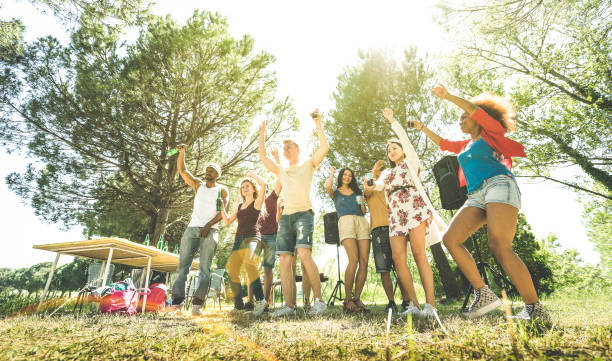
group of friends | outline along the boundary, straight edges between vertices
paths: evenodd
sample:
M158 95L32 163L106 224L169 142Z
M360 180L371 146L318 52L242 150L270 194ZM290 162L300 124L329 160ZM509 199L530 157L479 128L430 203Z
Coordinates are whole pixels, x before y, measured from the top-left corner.
M442 150L458 154L461 184L467 186L468 200L447 225L434 208L421 181L422 168L416 152L405 131L394 117L391 109L383 109L382 114L389 122L397 137L388 141L386 146L387 164L381 159L374 164L369 177L363 177L361 188L353 171L346 166L337 173L333 166L324 188L334 203L338 218L339 239L348 256L344 282L346 294L343 307L346 312L369 312L360 298L366 280L370 246L373 250L376 269L389 301L386 307L396 309L390 272L395 269L402 297L401 313L424 317L436 317L433 274L425 251L428 246L442 241L474 290L473 302L462 314L468 318L479 317L501 306L501 300L482 280L474 260L463 244L470 235L486 224L489 247L497 260L512 281L525 304L523 309L513 318L548 323L551 317L539 300L529 270L511 248L522 198L515 177L511 170L511 158L525 156L523 145L504 136L515 127L515 111L511 102L487 92L468 100L450 94L443 85L439 84L431 90L435 96L450 101L463 111L459 121L460 130L470 138L458 141L444 139L417 120L410 121L412 129L422 132ZM278 256L284 305L271 313L272 317L296 315L296 260L300 259L304 289L312 292L315 299L311 307L308 301L308 315L319 315L328 308L322 298L319 271L312 255L314 215L310 197L313 175L329 150L319 111L310 114L315 122L319 144L311 158L302 161L298 144L294 139L284 139L282 153L289 165L282 167L278 149L267 150L265 142L266 122L262 123L259 132L259 157L265 168L276 176L276 183L268 196L266 181L251 170L241 182L233 211L229 212L229 193L227 187L216 182L223 172L215 162L207 165L203 181L190 173L185 166L185 145L179 146L178 169L181 176L195 191L194 206L190 222L181 239L178 275L172 290L172 309L179 309L184 300L187 276L195 253L200 252L200 276L193 298L192 315L201 315L210 282L210 269L218 240L218 224L222 219L226 225L238 221L233 247L227 266L236 309L251 309L255 317L267 311L270 299L275 261ZM425 304L419 303L410 271L406 262L408 249L414 258L425 294ZM240 271L245 268L250 299L255 299L244 304ZM263 285L260 276L261 265L264 269ZM369 209L369 223L365 216Z

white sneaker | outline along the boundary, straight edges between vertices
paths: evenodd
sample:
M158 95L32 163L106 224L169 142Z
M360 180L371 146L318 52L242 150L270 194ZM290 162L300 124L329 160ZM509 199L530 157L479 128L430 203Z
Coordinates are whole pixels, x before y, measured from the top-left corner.
M413 302L411 301L408 306L402 306L402 311L400 314L400 316L404 317L410 314L414 316L416 316L420 314L421 312L419 308L415 306Z
M182 314L181 307L181 305L171 305L167 307L166 308L166 312L170 315L178 315Z
M199 317L204 315L203 308L202 310L202 305L193 305L192 308L192 316L194 316Z
M426 303L423 308L420 312L420 316L424 318L431 318L431 317L435 318L437 312L435 308L431 305L427 303Z
M321 314L327 309L327 304L323 301L319 299L315 299L314 303L312 307L308 312L308 316L313 316Z
M296 309L285 305L281 308L272 313L270 317L275 318L287 316L295 316L296 314Z
M473 301L466 312L463 313L463 316L469 319L481 316L485 314L494 310L502 305L501 300L491 291L487 285L486 285L479 289L474 289L474 297Z
M258 317L258 316L262 315L267 305L267 302L264 300L258 300L260 301L256 301L255 304L254 308L251 314L254 316Z

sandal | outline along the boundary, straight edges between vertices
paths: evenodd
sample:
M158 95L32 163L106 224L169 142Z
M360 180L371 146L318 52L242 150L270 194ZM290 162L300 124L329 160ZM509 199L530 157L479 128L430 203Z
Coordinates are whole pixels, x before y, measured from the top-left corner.
M343 303L343 311L349 313L359 312L359 308L355 303L353 299L346 298Z
M358 310L356 311L364 313L369 313L370 311L362 302L360 299L353 299L353 303L357 306Z

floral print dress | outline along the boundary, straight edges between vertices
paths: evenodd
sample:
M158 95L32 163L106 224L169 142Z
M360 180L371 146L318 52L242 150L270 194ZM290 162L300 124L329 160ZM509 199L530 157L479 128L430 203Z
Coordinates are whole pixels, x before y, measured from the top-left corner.
M409 174L408 166L405 159L395 167L388 170L388 173L384 179L384 189L387 196L387 202L389 210L389 236L408 236L410 231L418 226L424 221L428 221L428 225L432 218L433 214L433 209L429 207L414 185Z

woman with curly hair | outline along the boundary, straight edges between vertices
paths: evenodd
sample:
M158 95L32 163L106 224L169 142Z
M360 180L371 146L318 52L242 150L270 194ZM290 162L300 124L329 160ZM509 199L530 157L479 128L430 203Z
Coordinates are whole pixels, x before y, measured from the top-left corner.
M236 208L231 215L226 214L225 207L222 207L221 214L226 225L230 225L234 220L238 221L233 248L227 263L227 267L234 299L234 307L238 310L244 309L240 278L240 269L244 263L247 276L248 286L252 288L256 300L253 315L258 316L263 313L267 304L265 300L260 275L262 261L259 252L258 246L262 240L258 224L259 217L266 211L262 206L264 202L266 191L266 182L251 170L241 182Z
M367 275L367 268L370 249L370 239L368 222L364 216L366 210L361 190L358 185L353 172L350 168L342 168L338 174L336 186L333 190L332 183L336 168L331 166L330 175L324 186L328 194L333 201L339 218L338 225L340 241L347 253L348 263L345 272L345 278L344 282L346 295L344 302L344 312L369 312L360 299ZM353 285L355 285L355 291L353 295Z
M486 223L488 240L491 251L513 282L525 304L524 308L514 319L550 323L550 315L540 303L528 269L522 261L512 250L512 244L516 231L517 217L521 204L521 195L514 175L511 171L511 156L526 156L523 145L504 136L506 132L515 129L515 112L512 103L498 96L486 93L479 95L469 101L450 94L441 83L431 90L438 97L452 102L463 110L459 123L462 132L469 135L470 139L459 141L451 141L440 137L418 121L414 121L414 127L422 131L442 150L457 153L461 170L460 181L467 184L468 198L463 208L455 215L443 237L443 241L455 261L474 289L474 300L463 316L470 318L481 316L493 310L501 305L499 298L485 285L479 273L475 262L468 251L463 245L467 238Z
M441 234L447 227L433 207L425 191L420 179L421 165L417 154L404 129L395 119L391 109L384 109L383 116L388 120L399 139L392 139L387 142L387 156L390 167L383 171L373 187L365 187L368 193L374 190L385 190L389 212L389 238L393 260L405 300L409 298L410 302L403 301L402 306L402 315L412 314L416 316L429 317L437 317L437 312L434 306L434 288L433 273L426 254L426 247L441 241ZM426 302L421 311L417 299L412 276L406 262L408 248L411 251L418 269L425 294ZM406 247L409 241L410 248Z

